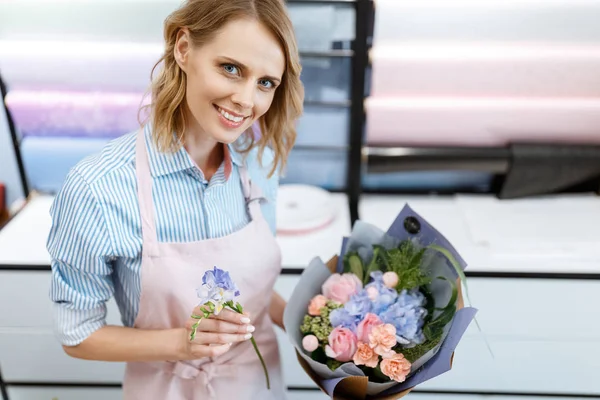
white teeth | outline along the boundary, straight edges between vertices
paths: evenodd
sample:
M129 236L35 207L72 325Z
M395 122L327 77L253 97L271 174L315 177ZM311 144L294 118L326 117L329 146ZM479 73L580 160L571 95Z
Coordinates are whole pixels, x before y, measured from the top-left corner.
M236 123L243 121L243 117L238 117L234 116L219 108L219 112L227 119L233 122L237 122Z

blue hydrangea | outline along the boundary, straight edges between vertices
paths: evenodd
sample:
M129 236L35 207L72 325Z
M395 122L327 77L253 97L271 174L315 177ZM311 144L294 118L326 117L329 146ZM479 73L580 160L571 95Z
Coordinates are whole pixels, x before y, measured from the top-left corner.
M378 314L380 318L384 323L388 323L394 325L397 331L397 340L408 347L423 343L425 339L422 329L427 312L424 306L426 302L425 296L419 290L415 289L410 291L404 290L400 292L395 302L386 310Z
M329 319L331 324L334 328L337 327L342 327L347 328L355 332L357 325L357 321L355 316L350 314L346 308L343 307L332 310L329 315Z
M396 300L399 294L394 290L384 285L383 280L383 273L380 271L376 271L369 274L373 279L365 288L365 293L368 288L373 287L377 289L378 295L376 299L372 303L372 307L371 312L377 315L389 308Z
M348 310L348 314L355 317L356 323L360 322L364 318L367 313L371 312L372 307L372 303L367 294L363 288L359 293L352 296L349 301L344 304L344 309Z

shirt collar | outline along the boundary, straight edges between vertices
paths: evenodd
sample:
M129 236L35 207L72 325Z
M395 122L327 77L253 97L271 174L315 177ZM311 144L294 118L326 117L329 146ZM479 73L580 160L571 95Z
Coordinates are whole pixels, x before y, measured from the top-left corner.
M145 134L146 146L148 153L149 164L152 177L158 177L197 168L197 166L183 146L177 151L173 153L169 152L163 152L158 149L152 137L150 128L146 125L145 130ZM224 151L225 156L224 161L225 178L228 179L232 169L232 165L241 166L242 162L241 154L236 150L234 144L226 144Z

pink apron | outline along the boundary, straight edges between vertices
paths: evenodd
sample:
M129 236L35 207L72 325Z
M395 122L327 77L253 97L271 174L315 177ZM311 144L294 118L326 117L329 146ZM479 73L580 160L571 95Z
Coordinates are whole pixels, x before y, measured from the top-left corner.
M218 400L241 399L281 400L286 398L280 364L280 356L274 328L269 315L269 307L274 284L281 270L281 256L279 247L260 211L260 189L251 183L245 169L240 167L243 188L252 221L243 228L225 237L185 243L165 243L157 241L152 194L152 182L143 131L139 132L136 147L136 164L143 243L141 273L141 294L139 312L133 326L139 329L183 328L198 300L195 289L201 285L203 273L214 266L229 271L242 293L237 299L251 315L252 323L256 328L254 337L268 367L271 389L267 389L263 369L250 341L234 344L230 350L222 356L191 361L145 362L127 362L123 386L124 400Z

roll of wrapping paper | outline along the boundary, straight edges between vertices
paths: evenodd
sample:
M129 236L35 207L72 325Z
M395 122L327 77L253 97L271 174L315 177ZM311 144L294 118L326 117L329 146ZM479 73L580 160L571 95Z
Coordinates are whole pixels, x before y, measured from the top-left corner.
M91 138L43 137L25 137L21 144L21 152L28 181L31 189L45 193L55 193L60 189L69 171L77 162L90 155L100 152L110 139Z
M600 31L598 21L600 13L600 3L593 0L570 1L566 0L453 0L374 0L375 8L374 40L375 46L385 41L391 42L399 40L435 41L480 42L538 42L589 43L594 44L600 41ZM564 29L567 24L571 29Z
M527 44L462 43L399 41L375 46L370 53L372 68L372 97L404 96L466 96L501 97L512 96L527 97L573 97L600 98L600 47L591 45Z
M504 146L511 142L576 143L600 143L600 100L579 98L575 99L553 98L542 99L514 98L406 97L374 97L366 100L367 120L367 143L406 146Z
M70 41L7 41L0 41L0 69L5 80L12 90L23 89L76 90L88 90L145 92L149 86L151 70L163 53L163 43L136 43L124 41L104 42Z
M16 90L8 92L5 102L13 117L15 123L24 136L63 136L116 137L139 127L138 114L140 107L148 103L148 98L142 93L56 91L38 91ZM147 116L147 112L141 112L139 117L143 120Z

